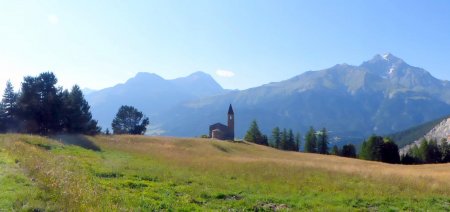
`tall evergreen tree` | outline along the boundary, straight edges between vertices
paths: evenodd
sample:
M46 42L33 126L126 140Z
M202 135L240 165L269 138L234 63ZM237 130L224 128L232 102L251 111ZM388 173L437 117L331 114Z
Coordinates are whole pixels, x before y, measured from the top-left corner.
M46 134L60 131L62 127L61 119L62 113L62 94L61 89L56 87L57 80L54 74L50 72L40 73L39 77L25 77L22 85L21 94L18 101L20 111L19 115L23 121L24 131L30 133L35 133Z
M418 164L423 162L422 159L421 153L418 146L417 145L413 145L411 149L408 151L408 155L412 157L414 160L412 164ZM407 159L409 159L408 157Z
M300 133L297 133L295 137L295 146L296 144L295 149L295 151L300 151L301 143L301 138Z
M332 147L331 154L338 156L340 156L340 152L338 146L335 145Z
M442 141L441 139L441 144L439 146L439 150L441 153L441 160L443 163L447 163L450 162L450 146L447 141L448 140L444 139Z
M288 134L286 128L284 128L281 134L281 137L280 148L278 149L287 150L288 144Z
M264 141L263 135L260 130L256 121L257 120L253 120L250 126L248 131L247 131L245 136L244 139L245 140L249 142L255 143L258 144L262 144L264 143L263 139Z
M441 162L441 153L439 150L439 148L436 140L432 139L433 140L430 140L428 144L428 148L425 156L426 160L425 159L426 163L437 163Z
M310 128L306 135L305 142L305 152L314 153L318 152L317 151L317 144L316 133L313 127L310 127Z
M356 149L354 145L351 144L347 144L343 146L340 155L344 157L356 158Z
M360 158L367 160L380 161L390 163L400 163L400 157L398 151L398 146L392 140L378 136L372 135L367 141L363 142L360 153Z
M418 152L417 156L420 158L421 162L426 163L428 162L427 154L429 150L427 149L429 149L428 140L424 138L421 141L421 142L418 148Z
M382 147L384 143L384 139L382 137L373 135L374 136L369 137L369 139L362 144L360 158L367 160L380 161L381 161Z
M0 133L3 133L7 131L6 120L6 112L4 108L3 104L0 103Z
M384 162L389 163L393 163L395 164L400 162L399 150L397 144L390 139L384 139L384 142L381 149L381 161Z
M267 135L263 134L262 137L261 143L260 144L262 145L269 146L269 143Z
M256 121L257 120L253 120L244 138L246 141L258 144L267 146L269 145L267 136L261 133L261 132Z
M328 154L328 134L326 128L323 128L318 134L318 140L317 145L318 153L323 154Z
M85 99L83 94L79 86L75 85L69 94L67 91L63 91L64 113L64 120L65 130L70 133L75 133L94 134L99 133L101 129L97 126L97 122L94 120L92 120L92 115L90 111L90 107L88 103Z
M292 129L289 129L288 133L287 146L287 150L293 151L297 151L295 149L296 144L295 146L295 139Z
M274 147L276 148L280 148L281 138L280 131L279 127L275 127L272 131L271 142L273 146Z
M6 87L4 91L3 97L1 103L0 116L4 124L4 131L7 131L12 132L17 131L18 127L17 112L18 112L17 107L17 93L14 92L14 89L11 82L7 81Z

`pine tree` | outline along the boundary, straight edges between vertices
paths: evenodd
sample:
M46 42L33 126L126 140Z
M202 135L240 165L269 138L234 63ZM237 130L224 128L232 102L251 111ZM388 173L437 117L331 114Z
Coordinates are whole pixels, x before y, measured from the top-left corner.
M450 162L450 146L447 141L448 140L444 139L441 142L440 146L439 144L439 149L441 153L441 160L443 163L447 163Z
M326 129L324 128L323 127L322 131L319 131L318 136L318 146L317 144L318 153L323 154L328 154L328 134Z
M413 145L411 149L408 151L408 155L412 157L413 159L414 157L414 164L418 164L423 163L421 153L418 146L417 145Z
M441 151L440 153L437 143L437 141L433 139L431 141L430 139L428 146L428 150L426 153L426 162L429 163L437 163L441 162Z
M288 136L286 128L284 128L282 134L281 132L281 137L280 148L278 149L287 150Z
M272 131L271 142L273 146L273 147L278 148L280 148L281 137L280 136L280 131L279 127L275 127Z
M300 151L301 143L301 138L300 133L297 133L295 137L295 146L296 144L295 149L295 151Z
M356 150L354 145L350 144L347 144L342 147L342 150L340 154L341 156L346 157L356 158Z
M262 135L260 131L257 123L256 120L253 120L244 138L246 141L254 143L258 143L259 141L262 137Z
M428 159L427 156L429 147L428 142L429 141L424 138L421 141L421 142L418 148L418 155L420 159L423 163L428 163Z
M339 156L340 154L339 148L335 145L332 147L331 154Z
M0 118L4 124L3 129L4 127L4 131L12 132L17 131L18 126L17 109L17 102L18 94L14 92L14 89L10 81L7 81L6 87L3 96L1 103L0 114Z
M395 164L400 162L400 158L399 151L397 144L390 139L385 138L382 146L381 155L381 161L384 162L389 163L393 163Z
M360 153L360 158L367 160L380 161L390 163L400 163L400 157L398 151L398 146L391 139L373 135L367 141L363 142Z
M0 133L2 133L6 132L7 128L6 123L7 123L6 120L6 112L2 103L0 103Z
M30 133L35 133L46 134L60 132L62 127L62 93L61 89L56 87L57 80L54 74L50 72L40 73L39 77L25 77L22 85L21 94L19 97L18 103L20 111L19 115L24 122L25 132Z
M313 127L310 127L310 128L306 135L305 142L305 152L314 153L318 152L317 151L317 144L316 133Z
M267 136L261 133L261 131L260 131L257 123L256 120L253 120L244 138L246 141L262 145L268 146L269 144Z
M67 90L63 92L62 97L63 95L64 109L64 124L67 132L72 133L97 134L101 129L97 126L96 121L92 120L92 115L90 111L90 107L88 103L85 99L83 94L79 86L75 85L72 89L70 93Z
M297 151L295 149L296 144L295 143L295 139L292 129L289 129L288 134L287 145L288 143L287 148L287 150L293 151Z
M261 143L260 144L262 145L269 146L268 138L267 135L263 134L262 137Z
M377 161L381 161L382 159L382 149L384 142L384 138L377 136L374 135L370 137L367 141L363 142L360 153L360 157L361 159Z

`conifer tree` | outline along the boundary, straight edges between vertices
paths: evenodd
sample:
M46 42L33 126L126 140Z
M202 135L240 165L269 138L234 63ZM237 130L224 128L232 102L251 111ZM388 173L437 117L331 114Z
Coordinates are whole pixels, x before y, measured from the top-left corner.
M318 140L317 145L318 153L323 154L328 154L328 134L326 128L323 128L322 131L319 131L318 136Z
M3 124L3 130L1 131L6 131L13 132L18 130L18 123L17 112L18 114L17 105L17 100L18 94L14 92L14 89L11 82L7 81L6 87L4 91L3 97L1 102L0 111L0 118Z
M381 161L382 155L381 157L382 151L382 147L384 143L384 139L382 137L373 135L368 140L364 142L361 148L361 152L360 157L361 159L377 161Z
M69 93L67 90L63 92L63 94L65 125L66 130L70 133L75 133L94 134L99 133L101 129L97 126L97 122L94 120L92 120L92 115L90 111L90 107L88 103L85 99L83 94L79 86L75 85Z
M7 128L6 123L6 114L3 104L0 103L0 133L2 133L6 132Z
M269 146L268 138L267 135L263 134L262 137L261 143L260 144L262 145Z
M297 133L295 137L295 146L296 144L295 149L295 151L300 151L301 143L301 138L300 133Z
M287 142L288 140L287 144L287 148L286 149L291 151L295 151L295 139L292 129L289 129L287 139L288 137Z
M20 112L19 114L24 126L24 131L28 133L34 133L45 134L59 132L62 127L61 120L62 110L61 89L56 87L57 80L54 74L50 72L40 73L39 77L25 77L22 85L21 94L18 101Z
M424 138L421 141L421 142L418 148L418 155L420 159L423 163L427 163L428 161L427 155L429 147L428 142L428 140Z
M280 131L279 127L275 127L272 131L271 142L274 148L280 148L281 137L280 136Z
M441 153L441 160L443 163L447 163L450 162L450 146L447 141L448 140L444 139L442 141L441 139L441 144L439 146L439 150Z
M264 145L268 146L268 139L266 135L262 134L260 130L256 121L257 120L253 120L244 138L246 141L262 145Z
M340 152L338 147L335 145L332 147L331 154L335 155L340 156Z
M340 155L344 157L348 157L355 158L356 156L356 150L354 145L350 144L347 144L343 146L341 151L340 154Z
M288 136L286 128L284 128L282 134L281 132L281 137L280 148L278 149L287 150L288 140Z
M439 148L436 140L435 139L431 139L428 144L428 148L426 154L426 162L429 163L437 163L441 162L441 153L439 150Z
M310 127L310 128L306 135L305 142L305 152L314 153L318 152L317 151L317 144L316 133L313 127Z
M399 150L397 144L396 144L390 139L386 138L381 148L381 160L382 162L391 163L399 163L400 161L400 157L398 152Z

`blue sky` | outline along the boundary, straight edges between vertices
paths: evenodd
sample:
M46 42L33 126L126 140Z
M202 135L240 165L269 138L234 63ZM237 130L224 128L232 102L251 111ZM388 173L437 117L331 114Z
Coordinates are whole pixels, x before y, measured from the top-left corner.
M425 1L389 0L365 1L358 0L338 1L313 0L309 1L252 0L200 1L191 0L181 1L116 1L112 0L98 1L8 1L0 2L0 90L4 87L6 80L11 79L17 87L25 75L36 75L41 72L51 70L56 74L62 86L69 87L76 83L83 87L98 89L111 86L125 81L139 72L152 72L168 79L185 76L196 71L203 71L210 74L225 88L243 89L275 81L283 80L310 70L324 69L338 63L345 63L357 65L379 53L390 52L412 65L422 67L441 79L450 80L450 1L442 0Z

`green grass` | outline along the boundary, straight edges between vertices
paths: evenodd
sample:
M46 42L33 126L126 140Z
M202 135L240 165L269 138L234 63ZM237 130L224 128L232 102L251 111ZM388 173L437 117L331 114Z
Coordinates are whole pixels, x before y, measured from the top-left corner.
M36 210L46 208L51 209L51 202L41 189L40 190L37 186L25 173L20 167L20 161L14 157L5 149L0 144L0 211L7 210L7 211L18 210ZM50 205L46 205L47 201Z
M135 136L85 137L102 150L94 151L74 145L62 144L54 140L38 137L18 135L2 135L0 139L0 210L28 210L36 208L47 210L71 210L75 211L104 210L147 211L151 210L200 211L208 210L223 211L233 210L244 211L268 211L279 210L302 211L307 210L330 211L420 211L424 210L437 211L450 210L450 165L405 166L385 164L330 156L285 152L247 143L235 143L195 139L156 138Z

